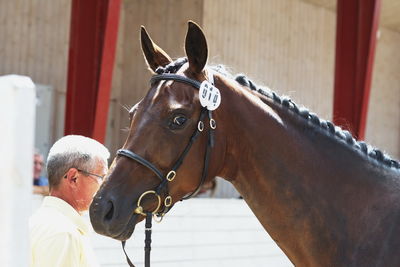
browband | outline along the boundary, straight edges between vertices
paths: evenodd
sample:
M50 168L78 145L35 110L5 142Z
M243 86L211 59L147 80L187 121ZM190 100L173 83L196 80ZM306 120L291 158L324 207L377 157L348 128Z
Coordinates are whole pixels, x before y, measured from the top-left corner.
M200 88L201 82L191 79L185 77L180 75L167 73L165 74L155 75L150 79L150 83L153 84L161 80L172 80L188 84L198 89Z

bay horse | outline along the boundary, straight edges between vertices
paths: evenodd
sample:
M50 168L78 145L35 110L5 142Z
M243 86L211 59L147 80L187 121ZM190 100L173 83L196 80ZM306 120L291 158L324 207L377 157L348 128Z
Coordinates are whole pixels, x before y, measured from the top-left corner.
M400 266L400 164L380 151L354 139L350 133L298 106L290 98L281 97L267 88L259 87L241 74L234 79L220 68L207 67L208 51L206 39L200 27L193 22L189 22L185 42L186 57L174 61L158 46L152 41L145 29L141 28L141 43L144 56L153 76L149 90L144 98L130 110L130 131L123 148L119 151L102 186L95 196L90 209L91 222L96 232L120 240L127 240L134 230L135 225L151 213L160 218L178 201L195 193L201 184L219 176L231 182L239 192L266 230L295 266Z

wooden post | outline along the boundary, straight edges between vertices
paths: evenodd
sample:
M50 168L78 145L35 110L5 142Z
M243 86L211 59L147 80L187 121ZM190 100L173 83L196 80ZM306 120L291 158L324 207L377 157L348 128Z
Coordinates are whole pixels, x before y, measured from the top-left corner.
M365 132L373 66L377 34L381 0L337 0L337 25L335 75L334 94L334 110L333 119L335 123L350 131L359 139L365 139Z
M93 138L103 143L105 139L106 127L113 68L115 59L115 55L121 0L72 0L72 6L68 74L65 125L64 134L79 134Z

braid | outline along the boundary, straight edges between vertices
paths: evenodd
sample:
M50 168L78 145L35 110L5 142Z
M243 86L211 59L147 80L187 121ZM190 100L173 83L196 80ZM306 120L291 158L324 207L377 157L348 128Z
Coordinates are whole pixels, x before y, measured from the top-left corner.
M276 103L283 106L314 125L322 129L326 132L356 149L371 158L389 167L400 169L400 164L398 161L391 159L388 155L377 149L376 149L362 141L356 141L349 131L341 129L340 127L336 126L331 122L320 119L316 114L309 112L309 110L303 107L299 108L289 97L281 97L267 88L260 87L250 80L243 74L239 74L234 79L241 85L247 87L256 92L271 99Z
M180 58L172 62L164 67L161 67L161 66L156 69L155 72L160 75L160 74L171 73L175 73L189 60L186 58Z

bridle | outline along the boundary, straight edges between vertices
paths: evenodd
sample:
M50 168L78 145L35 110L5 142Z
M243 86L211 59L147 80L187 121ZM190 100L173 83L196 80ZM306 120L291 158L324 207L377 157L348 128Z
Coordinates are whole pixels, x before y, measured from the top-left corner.
M195 190L182 198L181 200L186 200L196 195L200 190L207 176L211 151L215 143L214 136L214 131L216 128L216 123L212 116L212 111L206 107L202 106L196 128L192 134L188 144L180 155L178 159L167 174L165 175L152 163L141 156L128 149L121 149L117 151L117 156L121 156L126 157L139 163L153 172L160 179L160 184L153 190L144 191L137 201L137 207L133 212L146 217L145 234L146 232L145 249L145 266L150 267L151 222L152 216L156 221L160 222L164 216L172 207L172 198L169 194L168 183L174 180L178 170L196 140L205 129L205 125L204 121L206 116L208 116L210 128L208 132L208 137L202 174L199 184ZM217 90L213 85L214 84L212 71L208 71L208 79L200 83L199 81L175 74L169 73L165 73L152 76L150 82L152 85L163 80L167 81L170 80L188 84L199 90L206 83ZM158 201L157 207L152 211L144 211L141 203L144 197L151 194L155 195ZM122 241L122 247L127 259L128 265L134 266L130 260L125 250L125 241ZM161 195L163 191L167 193L162 206Z

